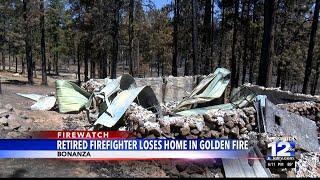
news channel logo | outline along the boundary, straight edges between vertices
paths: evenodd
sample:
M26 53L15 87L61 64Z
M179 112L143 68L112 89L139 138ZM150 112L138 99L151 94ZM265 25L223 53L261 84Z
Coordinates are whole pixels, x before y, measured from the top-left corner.
M295 155L295 142L291 142L293 141L289 142L273 142L268 144L268 148L267 153L268 157L275 157L279 156L288 157L294 157Z
M295 142L293 141L283 141L282 142L280 138L279 141L272 142L267 145L268 146L266 159L267 167L272 168L272 167L277 168L294 168L295 166Z

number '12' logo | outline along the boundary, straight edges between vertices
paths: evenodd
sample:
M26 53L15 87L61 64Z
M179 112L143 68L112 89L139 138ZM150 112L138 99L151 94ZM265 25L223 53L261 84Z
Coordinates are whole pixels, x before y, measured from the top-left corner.
M295 143L293 142L273 142L268 144L268 148L271 148L271 156L294 156L295 154Z

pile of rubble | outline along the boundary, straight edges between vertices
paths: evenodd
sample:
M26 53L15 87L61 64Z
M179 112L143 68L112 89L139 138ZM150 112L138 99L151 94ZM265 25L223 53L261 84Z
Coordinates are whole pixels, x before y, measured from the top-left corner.
M320 96L318 95L313 96L309 94L295 93L294 93L290 91L286 91L282 90L278 87L279 88L270 87L266 87L255 85L248 83L247 83L242 86L248 87L256 93L259 94L267 95L268 97L273 103L278 104L277 102L283 103L282 102L288 103L286 102L293 100L298 101L302 101L307 99L311 101L315 100L316 98L319 102L320 99Z
M162 168L170 178L195 178L197 177L200 178L220 178L224 177L221 167L222 167L222 164L221 160L215 159L202 159L192 160L176 159L172 159L174 160L166 161L160 161L161 170Z
M99 88L103 85L101 84L95 80L94 79L90 79L90 80L86 82L81 85L81 88L86 90L87 92L91 93L95 91L99 90Z
M320 157L320 153L318 152L306 152L308 153L303 153L299 156L301 156L296 164L296 173L295 171L296 177L308 177L312 178L319 177L320 175L320 160L319 162Z
M299 102L283 104L276 105L279 106L279 107L288 111L296 114L307 118L313 121L315 121L317 127L318 135L318 140L320 144L320 103L306 101L304 102Z
M318 129L320 126L320 103L312 102L308 102L301 102L282 104L277 105L281 108L307 118L316 122Z
M253 130L256 126L255 117L256 110L252 107L233 110L209 110L205 115L179 116L172 117L166 116L158 119L154 113L134 103L132 103L124 115L125 129L128 130L133 131L136 136L140 138L153 138L157 137L194 139L201 138L238 138L249 139L248 132ZM166 110L171 108L163 108Z
M216 72L203 79L189 94L177 93L184 89L191 89L194 84L194 79L189 77L183 81L183 79L169 79L164 83L164 79L141 79L135 80L131 75L125 75L109 82L100 83L94 80L87 81L80 87L72 83L59 81L56 85L59 110L62 113L86 111L93 129L97 130L101 129L124 130L133 132L133 136L141 138L203 139L201 138L247 139L256 144L263 155L267 155L268 144L273 141L268 137L274 137L283 132L297 137L297 143L304 146L304 150L313 151L318 147L313 141L316 137L316 124L319 132L320 120L320 108L319 97L292 93L274 88L268 88L247 84L235 91L235 95L230 98L226 105L225 97L230 71L219 68ZM222 177L221 170L210 169L208 164L202 167L199 163L193 162L189 163L179 163L172 165L176 168L170 168L168 173L170 177L213 177ZM80 128L73 123L72 118L64 118L69 127ZM1 125L9 126L10 116L5 116ZM311 171L309 167L304 165L303 154L299 160L299 167L305 167ZM174 88L169 88L175 82L185 82ZM10 129L19 131L22 126ZM6 112L13 111L6 107ZM168 88L158 88L163 85ZM312 168L318 166L317 162ZM86 128L84 123L81 127ZM287 103L301 101L298 103ZM84 115L81 121L85 120Z
M23 134L24 132L29 131L32 129L32 124L31 120L27 117L25 113L19 110L14 108L11 104L3 105L0 102L0 131L4 132L6 133L0 133L1 138L8 138L15 137L19 134Z
M160 104L161 108L163 114L167 114L172 113L172 112L178 105L181 101L168 101L170 102L162 103Z

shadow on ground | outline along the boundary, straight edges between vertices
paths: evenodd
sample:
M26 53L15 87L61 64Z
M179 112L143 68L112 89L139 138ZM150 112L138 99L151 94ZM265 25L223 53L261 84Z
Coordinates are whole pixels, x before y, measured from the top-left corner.
M13 80L5 80L7 81L3 81L2 84L6 84L19 85L26 85L27 83L27 81Z
M23 177L25 173L26 175L27 172L28 171L22 168L18 168L20 169L15 170L12 175L9 176L9 178L16 178Z

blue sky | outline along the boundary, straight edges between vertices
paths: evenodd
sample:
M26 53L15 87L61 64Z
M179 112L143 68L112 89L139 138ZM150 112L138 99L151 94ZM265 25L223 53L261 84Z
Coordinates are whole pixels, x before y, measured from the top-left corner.
M152 3L153 1L157 9L160 9L163 5L171 3L172 0L152 0ZM217 11L219 11L219 9L217 4L215 1L215 7L214 7L216 16ZM190 2L191 4L191 1Z
M157 9L160 9L163 5L168 4L172 1L170 0L153 0L154 3Z
M153 2L157 9L159 9L164 5L169 4L174 0L150 0ZM215 15L214 15L216 19L220 14L220 9L219 9L217 4L215 1L214 12L215 10ZM171 12L169 16L172 17L173 17L173 12ZM144 6L144 10L146 11L147 10ZM190 2L191 4L191 1L189 0Z

